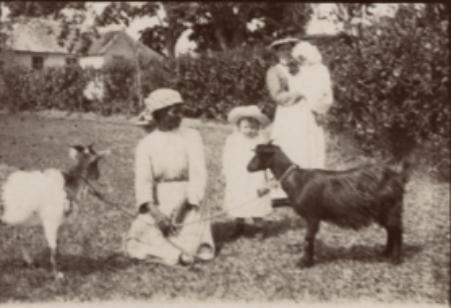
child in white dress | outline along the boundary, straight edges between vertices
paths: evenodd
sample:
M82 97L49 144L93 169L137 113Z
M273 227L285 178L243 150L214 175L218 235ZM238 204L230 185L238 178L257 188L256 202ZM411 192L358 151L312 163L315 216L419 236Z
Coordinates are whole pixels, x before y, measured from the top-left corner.
M223 153L223 172L226 181L225 198L223 206L224 211L232 217L236 218L237 226L235 236L240 235L244 230L246 218L252 220L261 235L263 221L263 217L271 213L272 209L271 201L265 173L261 172L251 173L247 171L247 165L253 156L256 145L266 141L261 132L261 128L269 124L269 119L254 105L249 106L243 106L234 108L228 115L228 121L236 125L234 133L227 137Z

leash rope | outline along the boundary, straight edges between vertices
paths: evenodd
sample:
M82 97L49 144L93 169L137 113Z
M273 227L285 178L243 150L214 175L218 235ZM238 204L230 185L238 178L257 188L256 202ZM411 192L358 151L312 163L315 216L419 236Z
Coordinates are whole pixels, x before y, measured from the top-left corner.
M126 214L131 218L136 218L137 215L130 212L117 204L106 199L90 182L83 178L81 179L87 184L90 189L89 191L97 198L106 204L114 207ZM160 264L181 270L185 269L187 270L191 268L196 262L192 262L189 266L185 267L178 265L170 265L156 258L148 263L156 264ZM293 293L293 290L290 281L287 276L282 269L278 268L277 270L288 284L289 297L296 303L298 303ZM177 227L182 227L186 225L197 223L212 221L212 218L224 216L227 212L221 213L215 215L211 215L205 219L183 224L177 224ZM165 237L166 241L174 247L178 249L183 253L195 259L199 258L188 252L182 247L173 242L169 238ZM259 199L261 197L256 197L241 203L237 206L230 208L232 209L241 208ZM148 242L135 237L124 237L122 241L133 240L145 244L151 244ZM200 243L201 239L205 233L206 229L207 228L203 228L203 231L200 233L198 242ZM152 224L145 222L145 224L153 227L157 227L157 224ZM228 291L228 287L224 292L223 297ZM270 267L275 267L272 263Z
M117 204L106 199L101 192L99 192L86 178L82 178L85 183L89 188L89 192L104 203L117 209L121 211L131 218L136 218L137 215L125 209ZM227 215L227 212L224 212L213 215L209 215L200 219L192 221L188 223L175 223L174 219L175 215L172 219L172 223L176 228L180 230L185 226L196 224L201 224L205 222L210 222L215 218ZM182 252L187 255L193 258L198 258L179 245L170 240L168 237L165 237L168 243ZM259 197L256 197L241 203L237 206L230 209L241 208L259 199ZM126 237L122 240L126 241L129 240L134 240L141 243L146 244L151 244L148 242L135 237ZM202 226L203 230L199 233L199 237L198 242L200 243L202 238L206 232L206 228ZM158 228L158 224L145 222L143 223L149 226ZM164 264L166 264L162 262L156 262Z

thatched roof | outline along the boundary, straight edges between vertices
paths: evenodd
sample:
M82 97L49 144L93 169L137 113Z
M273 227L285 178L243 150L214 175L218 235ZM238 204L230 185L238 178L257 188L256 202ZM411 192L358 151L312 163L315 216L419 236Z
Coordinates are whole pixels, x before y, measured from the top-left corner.
M139 57L161 59L163 56L140 42L136 41L123 31L110 31L96 36L86 33L82 35L77 35L78 30L72 26L69 29L69 36L59 44L60 36L65 27L58 21L39 18L20 18L1 25L1 31L7 34L7 39L6 43L8 48L16 51L46 53L74 54L101 55L105 54L117 39L125 39L132 46L137 47ZM89 46L87 51L84 49Z
M110 31L102 34L98 38L94 38L91 43L91 45L87 52L88 55L101 55L106 53L111 46L113 46L114 42L119 39L123 39L129 43L133 47L137 48L139 56L142 56L146 58L152 58L161 59L163 56L157 52L151 49L142 43L135 40L131 37L124 31Z
M69 39L64 44L60 44L58 41L63 28L59 22L53 20L49 20L34 18L20 18L2 25L2 32L6 33L8 38L7 39L6 44L8 48L17 51L33 52L52 53L70 53L69 46L69 42L71 38L75 37L75 31L72 29Z

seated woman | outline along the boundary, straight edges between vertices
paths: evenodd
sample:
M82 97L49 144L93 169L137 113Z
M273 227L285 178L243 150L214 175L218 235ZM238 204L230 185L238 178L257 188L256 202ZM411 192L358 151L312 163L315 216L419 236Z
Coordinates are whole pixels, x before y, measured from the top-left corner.
M207 176L203 146L200 134L194 129L179 127L182 119L181 108L183 101L180 93L172 89L162 88L154 91L146 98L146 112L153 117L156 127L152 131L150 123L141 117L140 122L148 133L137 145L135 160L135 191L137 208L139 213L136 219L132 224L125 241L125 251L132 258L154 260L170 265L175 265L179 263L183 265L191 264L195 259L206 260L214 259L215 251L209 220L201 218L206 208L202 205L206 184Z

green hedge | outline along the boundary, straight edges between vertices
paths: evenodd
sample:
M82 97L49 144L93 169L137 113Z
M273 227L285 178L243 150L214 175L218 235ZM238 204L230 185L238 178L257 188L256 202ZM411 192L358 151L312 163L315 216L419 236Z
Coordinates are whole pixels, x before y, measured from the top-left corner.
M448 22L439 4L429 4L423 13L407 5L400 10L394 18L386 18L375 26L363 29L359 37L340 36L332 40L315 40L331 73L334 89L335 102L328 116L328 126L335 131L346 130L352 133L364 150L372 151L386 149L394 153L402 153L411 142L425 144L432 150L437 160L445 160L449 167L449 95L447 86L449 82L449 53ZM265 87L265 73L271 63L262 49L244 49L197 58L183 57L148 63L142 70L142 91L144 96L159 87L172 87L178 89L186 101L189 116L223 120L231 108L238 105L257 104L272 118L275 107ZM138 96L135 64L124 60L110 64L100 71L86 70L76 67L49 69L37 72L15 67L1 71L1 103L17 110L32 110L52 108L76 111L92 111L106 115L117 113L137 114L142 109ZM83 95L84 86L99 73L105 82L105 96L103 100L94 102L86 100Z

